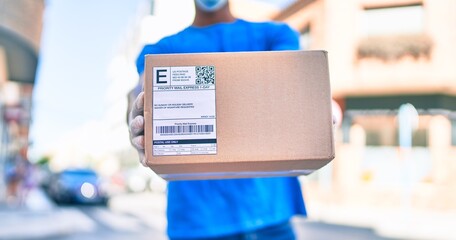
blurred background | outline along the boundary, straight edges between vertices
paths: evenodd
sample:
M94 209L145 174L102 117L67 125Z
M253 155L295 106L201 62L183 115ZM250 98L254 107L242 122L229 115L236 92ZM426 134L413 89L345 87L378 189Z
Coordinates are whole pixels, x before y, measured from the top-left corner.
M165 239L166 183L151 171L139 165L136 153L130 146L126 122L127 92L136 85L138 78L134 63L137 55L144 44L152 43L191 24L194 13L192 0L68 0L0 0L0 239L97 239L108 236L112 239L137 238ZM309 213L308 219L294 219L299 239L456 239L456 108L456 0L231 0L231 7L236 16L253 21L270 20L287 22L300 33L301 47L306 50L321 49L328 51L334 110L340 123L336 127L336 158L328 165L310 175L300 177Z

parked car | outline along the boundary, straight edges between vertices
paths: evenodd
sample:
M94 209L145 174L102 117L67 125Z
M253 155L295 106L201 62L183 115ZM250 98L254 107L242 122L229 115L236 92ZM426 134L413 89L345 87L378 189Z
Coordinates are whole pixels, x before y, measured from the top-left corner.
M53 174L50 181L47 192L52 199L57 203L89 204L107 204L108 196L105 190L101 177L92 169L68 169L61 172Z

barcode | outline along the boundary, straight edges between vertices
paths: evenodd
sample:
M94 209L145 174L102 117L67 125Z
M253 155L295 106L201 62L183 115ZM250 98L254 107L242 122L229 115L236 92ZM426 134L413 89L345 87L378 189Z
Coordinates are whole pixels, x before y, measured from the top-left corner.
M206 133L213 132L214 130L214 126L212 125L191 125L189 126L157 126L156 129L156 133L160 134L179 133Z

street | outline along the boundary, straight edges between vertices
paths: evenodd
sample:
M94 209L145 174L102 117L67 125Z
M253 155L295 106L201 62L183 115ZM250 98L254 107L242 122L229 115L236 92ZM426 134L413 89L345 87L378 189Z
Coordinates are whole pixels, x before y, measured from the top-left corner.
M86 240L98 239L167 239L162 230L156 229L140 217L126 214L119 214L102 207L78 207L78 209L86 215L96 225L89 231L85 232L83 231L66 236L56 237L50 239L60 239L64 240L71 239L88 239ZM379 240L386 239L375 235L372 230L352 227L335 225L318 222L308 221L297 217L293 222L299 239L322 240L334 239L367 240Z
M126 194L115 196L109 201L108 206L91 206L69 205L59 206L53 205L52 210L40 211L5 211L0 208L0 239L25 239L82 240L109 239L167 239L165 234L166 222L165 214L166 200L163 193L148 193ZM371 229L360 228L330 224L297 217L293 221L298 239L315 240L341 239L362 240L376 240L387 239L377 236Z
M74 232L68 235L56 236L48 239L77 240L82 239L86 240L105 239L158 239L167 239L162 229L157 229L139 216L134 216L127 213L117 213L106 207L98 206L78 206L73 208L81 212L82 216L86 218L84 221L87 227Z

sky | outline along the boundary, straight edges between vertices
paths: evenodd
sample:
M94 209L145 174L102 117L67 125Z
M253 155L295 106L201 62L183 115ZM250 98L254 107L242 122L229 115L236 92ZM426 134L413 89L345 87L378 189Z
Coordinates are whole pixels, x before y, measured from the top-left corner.
M63 135L84 124L88 121L100 119L104 113L104 95L109 83L106 70L122 35L126 33L131 22L138 10L138 4L143 0L99 0L95 1L87 0L47 0L45 11L39 62L33 100L31 134L32 149L40 152L50 148L49 144L58 141Z
M125 40L124 36L132 26L139 12L140 4L148 0L67 0L63 1L55 0L46 0L46 4L37 76L33 98L32 120L30 136L31 145L30 150L33 159L45 154L72 132L92 121L100 121L106 115L106 91L109 87L108 68L120 44ZM260 0L282 7L288 4L294 0Z
M266 2L277 6L281 8L285 7L292 3L296 1L297 0L258 0L261 1Z

